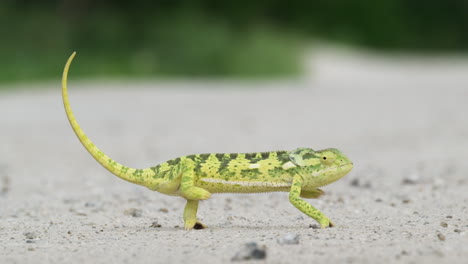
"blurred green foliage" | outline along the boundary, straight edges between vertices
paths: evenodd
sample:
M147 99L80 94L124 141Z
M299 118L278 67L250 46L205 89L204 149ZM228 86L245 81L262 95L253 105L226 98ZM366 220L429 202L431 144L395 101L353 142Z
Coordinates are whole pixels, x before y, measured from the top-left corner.
M262 77L295 75L301 71L301 56L306 39L319 38L384 50L435 51L456 51L468 49L468 1L462 0L437 1L385 0L282 1L253 1L177 0L155 1L136 0L132 1L52 0L3 0L0 4L0 81L21 81L58 78L65 60L75 49L83 59L73 66L74 76L145 76Z

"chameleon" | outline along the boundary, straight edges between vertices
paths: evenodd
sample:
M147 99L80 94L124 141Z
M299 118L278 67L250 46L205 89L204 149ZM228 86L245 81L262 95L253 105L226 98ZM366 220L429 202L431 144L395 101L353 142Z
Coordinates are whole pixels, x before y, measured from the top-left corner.
M301 198L318 198L324 194L320 187L338 180L352 170L353 164L347 156L337 149L331 148L320 150L315 150L307 147L297 148L290 151L277 151L250 153L214 153L190 155L178 157L148 168L138 169L125 166L115 161L100 150L88 137L80 127L72 111L69 101L67 87L68 70L77 52L73 52L66 63L62 78L62 96L66 115L73 130L81 143L96 161L113 174L124 180L167 195L183 197L187 201L183 213L184 228L187 230L207 227L197 219L197 213L199 201L209 199L213 193L249 193L272 192L289 192L289 201L295 207L318 222L322 228L335 226L326 215Z

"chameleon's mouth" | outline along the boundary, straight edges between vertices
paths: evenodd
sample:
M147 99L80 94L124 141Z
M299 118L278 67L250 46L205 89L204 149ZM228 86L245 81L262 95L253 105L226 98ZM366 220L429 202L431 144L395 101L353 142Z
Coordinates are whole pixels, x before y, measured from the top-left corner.
M349 163L338 166L327 168L323 170L313 173L312 176L316 177L321 175L330 171L337 171L341 172L338 174L342 176L341 177L348 173L353 167L353 163L351 162L349 162Z

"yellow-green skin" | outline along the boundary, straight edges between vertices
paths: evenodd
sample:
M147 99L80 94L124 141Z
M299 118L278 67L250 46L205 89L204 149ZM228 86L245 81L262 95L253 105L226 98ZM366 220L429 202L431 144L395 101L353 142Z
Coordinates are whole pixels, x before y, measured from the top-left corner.
M183 216L186 229L201 228L205 226L197 221L196 215L199 201L209 199L212 193L251 193L284 191L289 193L289 200L298 209L318 222L322 228L333 226L332 222L317 209L312 206L301 198L319 198L324 192L317 188L329 184L341 178L349 172L353 166L352 162L337 149L327 149L316 151L309 148L300 148L290 151L279 151L252 153L215 154L202 154L183 156L146 169L134 169L121 165L109 157L96 147L85 134L78 124L70 107L67 91L67 78L69 67L76 53L72 53L63 71L62 87L63 102L67 116L74 131L85 148L101 165L117 176L127 181L144 186L152 190L168 195L181 196L187 200Z

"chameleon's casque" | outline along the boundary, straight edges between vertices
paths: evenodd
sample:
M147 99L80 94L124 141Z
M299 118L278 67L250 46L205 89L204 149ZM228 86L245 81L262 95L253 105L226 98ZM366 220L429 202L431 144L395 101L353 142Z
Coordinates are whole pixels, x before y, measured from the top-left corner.
M96 147L85 134L78 124L74 116L69 103L67 89L67 76L70 65L76 53L73 53L65 66L62 79L62 93L65 110L71 125L79 140L91 155L104 167L117 176L127 181L147 187L152 190L169 195L181 196L187 200L183 216L186 230L196 227L201 228L205 226L196 220L196 216L199 200L209 199L212 193L250 193L284 191L289 193L289 199L292 204L301 211L316 220L323 227L333 226L332 222L317 209L300 198L319 198L324 192L317 188L329 184L343 177L352 169L353 165L349 159L337 149L314 150L309 148L300 148L290 151L278 151L251 153L212 154L202 154L183 156L146 169L136 169L127 167L113 160Z

